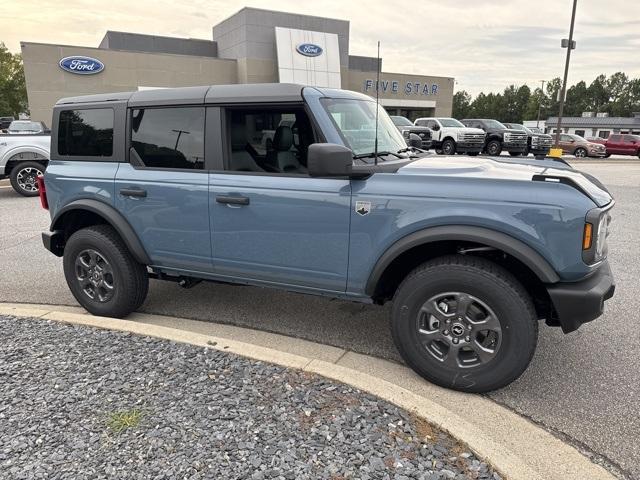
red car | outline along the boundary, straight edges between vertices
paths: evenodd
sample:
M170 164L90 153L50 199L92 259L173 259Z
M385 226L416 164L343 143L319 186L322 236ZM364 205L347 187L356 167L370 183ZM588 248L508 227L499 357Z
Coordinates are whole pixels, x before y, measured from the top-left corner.
M604 143L606 150L606 158L613 154L618 155L627 155L638 156L640 159L640 135L622 134L611 134Z

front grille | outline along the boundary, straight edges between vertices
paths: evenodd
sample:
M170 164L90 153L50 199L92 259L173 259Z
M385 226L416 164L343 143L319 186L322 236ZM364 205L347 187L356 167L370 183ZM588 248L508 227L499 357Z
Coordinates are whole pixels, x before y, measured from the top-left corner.
M532 146L543 148L550 148L553 144L553 139L550 137L545 137L535 136L533 137L532 138Z
M504 133L504 142L508 144L513 144L526 145L527 141L527 134L523 132L516 132L512 133Z
M483 133L464 133L459 136L459 141L467 143L482 143L483 145L485 138L485 134Z

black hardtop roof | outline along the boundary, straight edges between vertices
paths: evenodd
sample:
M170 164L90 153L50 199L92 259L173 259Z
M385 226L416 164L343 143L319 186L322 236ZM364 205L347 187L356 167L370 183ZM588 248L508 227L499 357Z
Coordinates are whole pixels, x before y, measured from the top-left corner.
M125 92L90 95L62 98L55 105L81 104L107 102L127 101L130 106L147 106L169 104L235 103L276 102L293 102L302 100L302 91L305 86L297 84L277 83L264 83L260 84L241 84L149 89L133 92Z

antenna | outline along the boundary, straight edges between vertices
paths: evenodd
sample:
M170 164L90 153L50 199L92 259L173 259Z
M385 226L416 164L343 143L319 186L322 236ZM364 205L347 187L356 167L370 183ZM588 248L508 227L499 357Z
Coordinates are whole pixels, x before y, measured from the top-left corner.
M377 63L376 94L376 101L375 124L375 132L374 155L374 165L378 166L377 165L378 161L378 120L379 100L380 62L380 41L377 42Z

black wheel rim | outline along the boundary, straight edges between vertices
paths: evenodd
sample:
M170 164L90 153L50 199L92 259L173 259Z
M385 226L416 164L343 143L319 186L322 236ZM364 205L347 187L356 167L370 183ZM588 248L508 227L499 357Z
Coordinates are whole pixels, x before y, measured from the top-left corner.
M42 175L42 171L34 167L27 167L19 170L16 176L16 180L19 187L26 192L33 193L38 191L37 180L37 176Z
M444 146L443 147L443 152L448 155L452 153L453 149L451 142L445 142Z
M423 304L417 316L416 327L418 338L425 354L453 369L467 369L485 365L496 357L502 342L502 328L498 317L486 303L475 297L462 292L447 292L433 296Z
M87 249L80 252L77 256L75 262L75 268L76 278L83 293L91 299L100 303L108 302L113 296L115 288L113 270L111 266L104 256L97 251L92 249Z
M499 148L497 144L495 143L490 143L488 149L490 154L493 155L497 155Z

